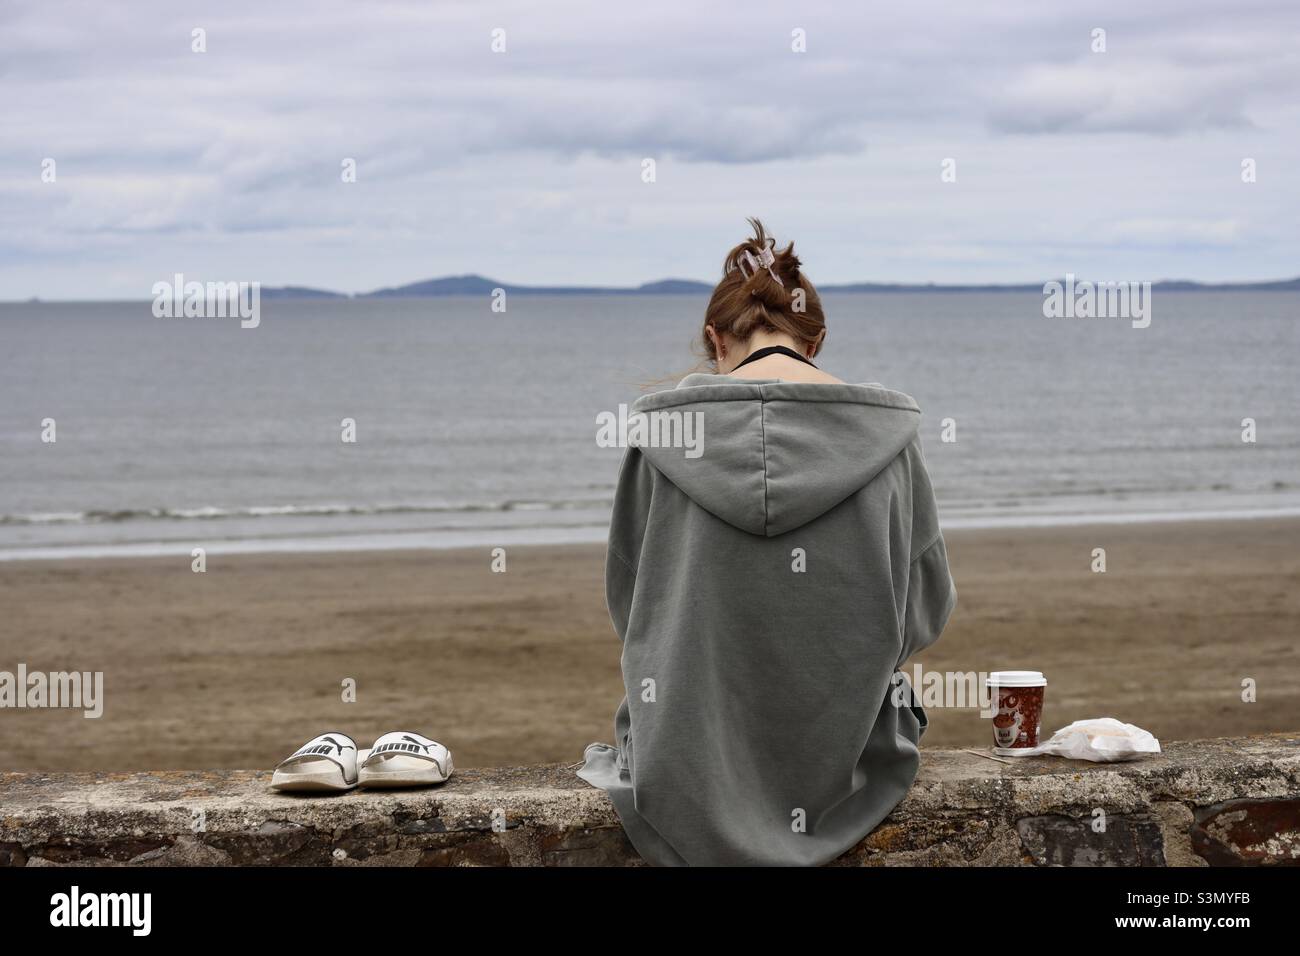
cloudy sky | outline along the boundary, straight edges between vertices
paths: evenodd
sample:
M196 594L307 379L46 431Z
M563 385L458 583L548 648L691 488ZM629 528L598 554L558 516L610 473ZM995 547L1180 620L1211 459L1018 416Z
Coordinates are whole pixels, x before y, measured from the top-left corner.
M667 276L712 279L750 214L763 217L781 239L794 238L813 281L1033 282L1068 272L1100 279L1248 280L1299 275L1300 5L1291 0L943 3L702 2L379 3L134 0L128 5L48 2L0 7L0 299L149 298L152 283L180 271L191 278L319 286L352 292L466 271L531 284L633 284ZM1256 161L1257 183L1241 182L1245 158ZM356 159L357 182L342 182L342 162ZM192 52L194 29L206 30L206 53ZM944 159L955 160L956 182L942 181ZM1092 52L1096 28L1105 29L1105 53ZM643 182L643 160L655 160L655 182ZM806 35L806 53L791 50L794 30ZM505 52L493 52L493 30L504 30Z

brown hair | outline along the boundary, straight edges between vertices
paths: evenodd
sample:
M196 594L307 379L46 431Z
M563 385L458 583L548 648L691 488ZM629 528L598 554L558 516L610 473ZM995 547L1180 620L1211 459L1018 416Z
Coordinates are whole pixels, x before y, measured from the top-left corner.
M749 218L755 235L733 248L724 260L723 277L714 289L705 314L705 326L711 325L717 334L728 334L739 341L747 341L757 330L779 331L790 335L803 347L811 346L825 328L825 318L817 291L801 271L801 260L795 255L793 241L782 250L777 250L775 239L767 235L761 220ZM770 268L755 267L745 254L757 258L766 249L771 249L775 259ZM706 357L716 363L716 352L707 332L701 331Z

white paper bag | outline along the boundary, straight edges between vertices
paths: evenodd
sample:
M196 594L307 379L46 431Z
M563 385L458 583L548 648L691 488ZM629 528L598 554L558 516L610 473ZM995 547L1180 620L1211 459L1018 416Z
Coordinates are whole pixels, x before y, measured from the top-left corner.
M1159 741L1148 731L1110 717L1104 717L1077 721L1057 731L1044 743L1031 753L1054 755L1097 762L1113 762L1136 759L1146 754L1161 752Z

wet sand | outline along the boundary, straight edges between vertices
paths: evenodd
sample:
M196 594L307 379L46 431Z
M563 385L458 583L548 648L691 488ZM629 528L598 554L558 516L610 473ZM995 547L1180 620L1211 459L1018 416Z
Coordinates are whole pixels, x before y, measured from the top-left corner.
M325 730L349 731L364 746L387 729L414 729L449 744L460 767L579 760L587 742L612 739L612 713L622 694L618 645L603 604L603 547L511 547L506 574L491 572L489 549L211 557L205 574L192 573L188 557L0 563L0 669L104 671L105 715L96 721L69 710L0 710L0 770L267 768L306 740ZM1170 740L1300 728L1300 518L958 532L947 535L960 603L942 640L918 659L926 669L970 671L1031 667L1049 676L1043 732L1084 717L1117 716ZM973 709L931 709L926 746L983 746L990 727ZM1092 548L1106 548L1107 573L1092 573ZM1257 681L1257 702L1242 702L1242 681ZM342 681L356 681L356 702L343 702Z

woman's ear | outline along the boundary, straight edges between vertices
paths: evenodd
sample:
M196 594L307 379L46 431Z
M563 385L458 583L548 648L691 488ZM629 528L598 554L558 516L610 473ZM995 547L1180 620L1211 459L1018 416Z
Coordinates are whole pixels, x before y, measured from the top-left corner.
M816 356L823 344L827 333L827 329L823 328L819 333L813 344L809 349L807 357L810 359Z
M705 331L709 339L713 345L715 357L719 359L725 357L725 345L722 337L716 331L712 325L705 325Z

